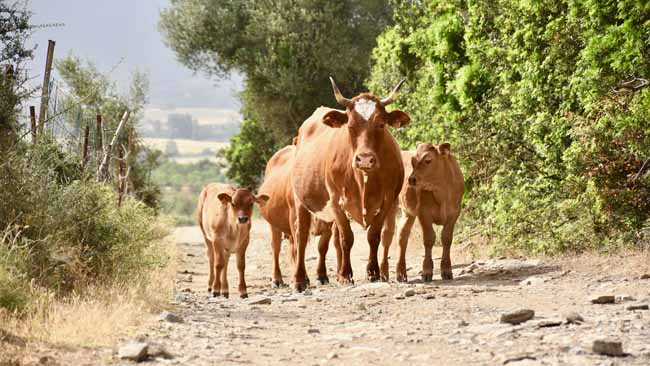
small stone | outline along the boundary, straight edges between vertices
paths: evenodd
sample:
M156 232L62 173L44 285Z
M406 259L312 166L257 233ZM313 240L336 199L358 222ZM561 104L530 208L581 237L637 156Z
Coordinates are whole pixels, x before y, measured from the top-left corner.
M248 300L248 304L251 305L268 305L272 303L272 299L270 297L258 296L260 297L255 297Z
M320 334L320 330L316 328L311 328L309 329L308 329L307 333L310 334Z
M592 347L593 352L598 354L617 357L619 356L623 356L624 354L622 346L622 342L614 340L604 339L594 340Z
M542 328L559 326L563 323L563 319L559 318L551 318L547 319L543 319L539 320L536 324L537 327Z
M326 358L329 360L335 359L339 357L337 353L333 352L331 352L327 354Z
M362 303L358 304L357 303L356 309L362 311L366 311L367 309L366 305Z
M424 298L427 300L430 300L435 299L435 295L431 294L427 294Z
M649 304L639 303L637 304L631 304L626 306L626 310L632 311L639 310L649 310L650 308Z
M506 323L514 325L522 323L527 321L533 318L535 314L534 310L529 309L525 309L521 308L523 309L518 309L501 314L500 321L502 323Z
M185 288L183 288L181 292L187 293L191 293L193 292L191 288L187 287Z
M396 300L401 300L405 299L404 295L402 294L396 294L392 297Z
M468 326L470 324L464 320L460 320L458 323L458 326L459 328Z
M131 360L137 362L141 362L145 360L148 355L148 349L149 345L146 343L130 343L121 347L118 351L118 357L121 359Z
M519 282L519 284L523 286L530 285L537 285L543 283L547 281L545 278L537 276L531 276Z
M648 279L650 279L650 273L646 273L648 274L644 274L639 277L639 279L643 280Z
M311 289L308 288L304 290L302 294L305 296L309 296L313 294L312 293Z
M160 317L160 321L164 321L172 323L184 323L183 318L175 314L165 311L161 313Z
M565 318L568 324L579 324L584 322L584 319L579 313L575 312L570 312L565 315Z
M608 304L615 303L616 297L613 295L605 294L603 295L599 295L591 296L588 300L593 304Z
M193 282L193 278L192 274L190 274L186 275L183 279L183 281L188 282Z
M415 295L415 290L413 289L409 289L405 291L403 295L405 297L411 297Z

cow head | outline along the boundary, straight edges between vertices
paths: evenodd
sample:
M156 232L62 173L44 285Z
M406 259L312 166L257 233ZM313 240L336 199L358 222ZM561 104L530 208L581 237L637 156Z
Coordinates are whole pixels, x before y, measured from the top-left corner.
M426 188L428 184L430 184L446 174L446 162L451 152L451 147L449 143L443 143L439 145L435 145L427 143L418 143L415 154L411 160L413 170L408 179L409 186Z
M239 188L232 193L225 192L219 193L217 197L224 204L228 204L231 208L239 224L247 224L250 220L254 203L257 203L261 207L263 207L269 199L269 196L263 194L256 196L248 189L243 189Z
M334 80L330 78L337 102L346 108L345 112L334 110L326 113L322 122L333 128L340 128L345 124L349 131L351 146L353 150L352 167L367 173L380 167L379 156L378 152L384 139L384 135L387 131L387 126L400 127L407 125L411 118L405 113L398 110L387 112L385 108L388 104L392 103L405 79L399 82L388 98L380 99L368 92L351 99L343 97Z

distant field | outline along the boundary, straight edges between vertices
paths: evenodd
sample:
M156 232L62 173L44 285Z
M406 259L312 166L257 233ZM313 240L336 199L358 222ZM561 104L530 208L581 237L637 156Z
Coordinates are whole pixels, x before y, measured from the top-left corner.
M218 150L227 146L229 142L202 141L183 139L172 139L176 144L178 150L178 154L182 157L188 155L199 155L208 150L216 153ZM170 139L164 138L142 138L143 142L149 147L163 151L164 151Z

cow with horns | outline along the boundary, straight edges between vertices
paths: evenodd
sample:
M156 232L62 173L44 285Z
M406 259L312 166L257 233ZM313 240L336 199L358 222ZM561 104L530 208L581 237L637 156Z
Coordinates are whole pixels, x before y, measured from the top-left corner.
M301 292L306 288L305 253L312 215L325 222L334 222L334 241L339 265L337 276L340 283L353 282L350 254L354 239L350 223L350 217L367 229L367 238L370 248L367 269L368 280L388 280L388 263L384 260L380 268L377 257L380 240L392 238L395 228L395 216L391 213L397 209L397 200L404 178L404 170L399 146L387 127L399 128L409 123L410 117L404 112L397 110L388 112L385 107L393 102L404 80L395 87L389 97L381 99L369 93L363 93L351 99L343 97L334 80L330 79L337 102L344 107L345 111L322 107L318 108L300 127L294 165L291 175L291 180L296 202L296 238L298 251L294 279L295 290Z

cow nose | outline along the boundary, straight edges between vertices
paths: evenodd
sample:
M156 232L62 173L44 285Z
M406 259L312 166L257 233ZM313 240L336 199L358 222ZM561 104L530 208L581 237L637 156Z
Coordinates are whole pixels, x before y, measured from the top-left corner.
M373 169L376 165L377 160L376 159L375 155L370 153L360 153L362 154L357 154L355 157L355 161L356 167L360 169L367 170Z
M413 186L417 185L416 184L416 178L414 176L410 176L408 180L409 184Z
M238 221L240 224L244 224L248 222L249 221L249 217L247 216L240 216L238 217Z

